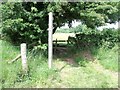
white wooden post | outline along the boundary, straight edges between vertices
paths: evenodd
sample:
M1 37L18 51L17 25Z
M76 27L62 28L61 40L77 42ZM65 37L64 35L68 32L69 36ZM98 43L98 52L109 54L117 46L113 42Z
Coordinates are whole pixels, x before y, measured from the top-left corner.
M52 56L53 52L53 44L52 43L53 39L52 35L53 31L53 13L51 11L49 14L49 22L48 35L48 67L51 68L52 66L52 60L53 54Z
M27 68L28 70L27 64L26 51L26 43L22 43L21 46L21 54L22 64L22 68L24 73L27 73Z

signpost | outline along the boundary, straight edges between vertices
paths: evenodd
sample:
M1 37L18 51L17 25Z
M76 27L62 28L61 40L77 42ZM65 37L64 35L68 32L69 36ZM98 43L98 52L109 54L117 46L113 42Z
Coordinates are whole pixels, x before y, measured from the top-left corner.
M49 22L48 35L48 64L49 70L52 66L52 62L53 54L53 43L52 45L53 37L52 38L53 30L53 13L51 11L49 14Z

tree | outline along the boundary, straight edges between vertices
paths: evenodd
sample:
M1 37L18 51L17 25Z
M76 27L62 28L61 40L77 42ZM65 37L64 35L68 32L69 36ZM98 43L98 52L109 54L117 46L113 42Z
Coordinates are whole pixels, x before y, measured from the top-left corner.
M99 26L103 25L108 22L109 23L113 23L117 21L118 19L118 11L119 13L118 5L120 5L116 2L78 2L74 3L70 2L20 2L22 3L15 2L13 3L7 2L2 4L2 10L1 8L2 14L2 19L3 23L2 28L3 33L9 36L13 41L13 42L18 43L25 42L30 43L37 42L37 44L42 44L47 42L47 37L48 19L48 12L50 12L50 11L54 13L54 32L55 32L57 27L61 27L62 26L66 23L68 23L70 28L73 20L81 21L84 24L91 28L95 28Z

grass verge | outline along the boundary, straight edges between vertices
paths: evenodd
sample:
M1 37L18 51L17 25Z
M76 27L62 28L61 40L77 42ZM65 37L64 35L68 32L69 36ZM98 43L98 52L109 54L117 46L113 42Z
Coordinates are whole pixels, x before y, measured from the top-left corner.
M2 69L1 67L2 72L0 72L1 77L0 78L0 79L2 83L1 88L10 88L14 87L19 88L23 88L36 87L38 85L38 81L40 81L39 83L39 87L42 87L46 85L46 81L47 79L50 75L55 73L55 70L53 69L49 70L47 64L46 60L47 60L42 53L36 54L36 55L31 52L28 52L27 56L29 71L27 75L23 75L22 72L21 59L18 60L13 63L9 64L8 65L8 61L12 60L13 59L19 54L20 54L20 47L18 46L14 46L11 44L5 41L1 41L2 43L2 48L1 46L2 51L1 56L2 54L2 60L1 64L3 65L1 65Z

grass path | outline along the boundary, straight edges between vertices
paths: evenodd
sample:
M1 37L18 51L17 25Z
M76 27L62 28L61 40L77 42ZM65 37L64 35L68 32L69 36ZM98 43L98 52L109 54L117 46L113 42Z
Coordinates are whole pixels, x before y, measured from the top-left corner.
M66 62L64 61L58 61L54 62L55 67L59 69L63 67L65 67L60 71L59 76L60 74L61 83L60 85L62 86L59 86L64 88L68 87L72 87L70 88L74 87L83 88L89 87L88 88L104 87L105 88L112 87L114 88L118 86L118 73L116 72L105 69L103 67L99 62L98 59L97 61L91 62L90 62L85 66L87 67L74 67L70 65L66 64Z
M100 61L95 59L89 50L84 50L86 51L83 51L79 53L73 54L71 56L67 55L69 56L62 58L61 57L65 55L64 51L61 52L62 55L59 56L57 60L54 61L54 65L59 71L59 73L58 73L60 77L59 76L60 81L58 85L55 86L65 88L69 87L72 88L77 88L75 87L80 88L117 88L118 86L118 72L117 72L110 70L106 69L101 65ZM75 59L80 59L82 56L82 59L84 59L88 61L85 65L86 66L74 65L76 64Z
M118 72L110 69L104 68L106 67L101 64L100 60L97 60L90 50L88 49L75 53L71 53L69 56L69 50L64 51L63 49L61 52L62 46L55 55L57 55L57 58L58 60L55 59L54 64L55 68L59 69L59 71L58 75L60 80L59 85L57 81L55 85L55 87L65 88L69 87L70 88L118 88ZM84 64L86 65L82 65L82 63ZM107 58L102 58L105 59ZM87 59L87 63L86 61ZM84 62L85 60L85 64Z

